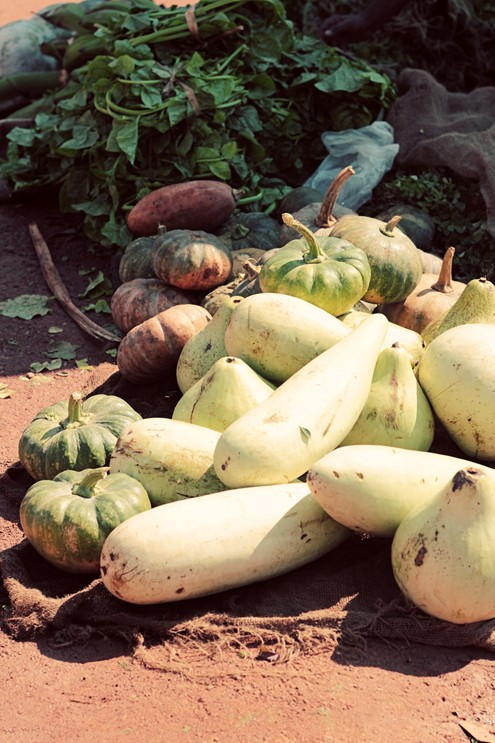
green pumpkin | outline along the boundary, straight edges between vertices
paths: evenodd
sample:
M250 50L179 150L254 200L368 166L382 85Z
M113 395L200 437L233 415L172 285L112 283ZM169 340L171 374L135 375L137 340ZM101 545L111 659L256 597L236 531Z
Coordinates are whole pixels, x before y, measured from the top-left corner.
M19 460L33 479L37 480L54 478L58 473L68 469L80 471L90 467L99 467L107 465L118 436L131 423L142 418L127 402L116 396L100 394L89 397L83 402L81 394L74 391L69 399L58 402L40 411L22 433L19 442Z
M377 219L387 222L396 215L400 215L401 219L397 226L400 230L410 238L417 248L428 251L431 249L436 229L435 223L432 217L425 211L416 207L412 207L405 204L396 204L376 216Z
M152 264L151 252L156 236L146 236L137 238L128 244L120 260L118 270L120 281L123 283L139 278L147 279L150 278L156 278Z
M367 293L361 298L365 301L376 304L384 304L402 301L416 288L422 276L423 268L420 252L414 244L397 226L401 216L394 217L387 223L372 217L356 215L346 215L338 219L329 235L345 239L363 249L367 256L371 267L371 278Z
M71 573L98 573L102 546L109 533L122 522L136 514L151 508L149 497L143 485L133 477L120 473L110 474L107 467L79 471L69 470L60 473L52 480L40 480L29 488L20 504L20 522L25 535L36 551L54 566Z
M265 250L280 247L281 243L279 223L273 218L261 212L233 213L221 227L217 234L232 250L251 248L257 248Z
M290 242L268 259L261 268L258 277L259 284L263 292L273 292L295 296L321 308L335 316L340 315L347 311L366 293L371 275L370 264L364 251L345 240L315 235L310 229L298 222L292 215L283 214L284 223L296 229L303 238Z

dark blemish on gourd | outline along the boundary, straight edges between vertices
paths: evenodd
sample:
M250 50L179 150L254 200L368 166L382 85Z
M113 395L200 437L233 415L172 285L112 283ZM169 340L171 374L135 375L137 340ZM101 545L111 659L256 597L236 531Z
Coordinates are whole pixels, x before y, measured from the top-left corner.
M340 477L339 473L337 471L333 471L333 476L337 479L341 478Z
M414 561L415 566L422 566L424 561L424 558L428 551L426 547L423 545L418 551Z
M470 467L465 469L458 471L454 476L452 480L452 491L454 492L462 488L466 485L471 485L475 484L478 475L482 473L476 467Z
M226 461L221 464L221 468L223 472L224 471L226 470L228 466L230 461L230 457L228 457Z
M174 592L177 594L180 594L184 592L184 587L182 587L178 589Z
M362 480L364 480L364 474L359 472L356 472L356 475L357 479Z
M111 551L109 554L109 559L112 561L114 561L118 559L118 555L112 552Z
M210 351L212 347L212 343L210 342L208 342L205 347L204 350L205 353Z
M102 565L101 568L101 574L104 576L106 576L108 570L106 566L104 565Z

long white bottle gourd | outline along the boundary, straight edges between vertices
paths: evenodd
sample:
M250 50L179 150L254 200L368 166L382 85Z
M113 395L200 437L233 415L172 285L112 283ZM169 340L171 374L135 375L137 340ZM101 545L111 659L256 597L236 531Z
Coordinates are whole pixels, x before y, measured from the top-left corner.
M376 362L388 327L388 320L381 314L371 316L347 336L304 366L276 389L269 398L256 406L235 421L221 434L214 451L214 467L218 477L230 488L289 482L303 475L315 461L339 445L354 425L368 397Z

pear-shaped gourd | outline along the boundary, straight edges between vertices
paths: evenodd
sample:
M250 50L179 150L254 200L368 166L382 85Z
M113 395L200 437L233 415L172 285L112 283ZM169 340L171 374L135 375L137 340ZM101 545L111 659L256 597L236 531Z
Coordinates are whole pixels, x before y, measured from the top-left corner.
M336 203L340 190L344 184L355 172L352 166L347 166L340 171L331 182L322 201L316 201L305 206L293 213L293 217L308 228L312 232L321 236L328 235L338 217L355 214L354 211ZM284 223L280 231L281 243L285 244L300 237L298 233L293 226ZM286 208L286 212L292 211Z
M257 374L249 365L239 358L226 356L215 362L207 373L187 390L179 400L173 411L172 419L193 423L222 432L234 421L257 404L271 395L274 386Z
M458 325L474 323L495 323L495 285L485 277L481 277L468 282L464 290L452 307L436 319L431 321L423 330L422 335L425 344L429 344L435 338L447 330Z
M201 330L188 340L182 349L176 365L176 378L179 389L183 393L187 390L205 374L218 359L228 355L224 343L225 332L234 308L242 301L242 297L223 296L210 322Z
M345 239L366 252L371 268L371 280L363 300L378 304L402 301L417 286L423 273L421 256L416 246L398 227L401 217L395 216L387 223L372 217L357 215L346 215L337 220L329 235Z
M417 370L418 380L440 422L460 449L471 458L491 461L495 460L495 324L483 323L471 323L453 327L437 336L425 349Z
M403 592L418 608L439 619L458 624L477 622L495 618L495 541L493 537L495 530L495 478L476 467L469 467L458 471L436 496L409 512L398 527L392 542L392 563L395 579Z
M382 349L388 348L396 343L406 350L409 355L412 365L416 366L422 356L424 348L424 343L421 335L414 331L389 321L385 338ZM353 329L357 327L369 317L369 311L365 309L361 310L354 309L338 317L346 327Z
M392 347L382 350L378 357L368 398L354 426L343 441L341 446L361 444L383 445L423 451L428 451L433 441L435 429L433 413L429 403L415 376L408 353L396 343Z
M455 248L450 246L444 255L439 273L424 272L416 288L401 302L378 305L377 310L385 314L390 321L421 334L427 325L445 313L457 300L465 288L467 284L452 279L452 264Z

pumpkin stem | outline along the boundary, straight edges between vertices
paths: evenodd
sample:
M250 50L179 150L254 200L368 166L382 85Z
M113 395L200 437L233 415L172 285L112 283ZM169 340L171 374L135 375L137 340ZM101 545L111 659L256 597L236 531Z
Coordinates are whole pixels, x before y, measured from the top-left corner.
M451 246L446 251L442 260L442 263L438 279L431 287L433 289L445 293L452 293L454 289L452 282L452 269L453 257L455 253L455 248Z
M315 220L316 227L330 227L338 220L333 216L333 212L337 199L338 195L342 187L349 177L355 174L355 170L351 166L347 166L337 174L331 183L324 197L318 214Z
M74 392L69 396L68 407L68 416L64 425L65 428L71 427L72 428L82 424L84 417L82 411L82 395L78 392Z
M306 263L320 263L326 261L327 257L320 247L317 237L311 230L299 221L292 215L288 213L282 213L282 221L288 226L296 230L306 242L308 248L303 257Z
M402 215L395 215L386 223L384 227L380 227L380 232L385 235L389 237L394 237L394 230L402 219Z
M106 478L109 471L109 467L101 467L90 470L81 481L73 486L72 491L73 494L84 498L92 498L95 494L95 489L99 482Z

